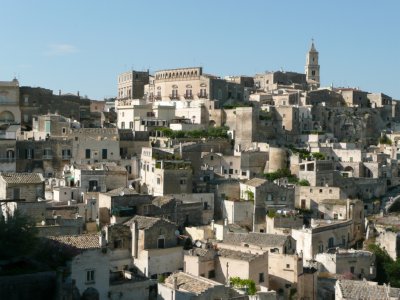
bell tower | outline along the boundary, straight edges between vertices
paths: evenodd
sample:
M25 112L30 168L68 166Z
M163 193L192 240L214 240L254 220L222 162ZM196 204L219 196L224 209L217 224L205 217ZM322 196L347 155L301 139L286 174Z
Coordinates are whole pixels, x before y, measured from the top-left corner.
M311 47L307 54L306 59L306 64L305 69L306 79L307 83L312 87L310 88L318 88L320 85L320 66L318 61L319 57L319 54L314 45L314 41L312 38L312 42Z

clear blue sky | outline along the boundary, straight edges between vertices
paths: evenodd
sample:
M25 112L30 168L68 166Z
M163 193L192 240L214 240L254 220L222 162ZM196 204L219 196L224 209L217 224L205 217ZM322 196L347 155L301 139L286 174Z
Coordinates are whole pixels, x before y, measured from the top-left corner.
M347 86L357 87L372 92L383 92L400 100L400 1L341 0L329 1L314 0L310 1L261 1L205 0L197 1L149 0L67 0L61 1L49 0L29 0L2 1L0 5L1 42L0 47L0 80L10 80L16 75L22 85L37 86L74 93L79 90L81 94L97 100L116 95L116 79L119 73L131 69L141 70L149 68L151 72L161 69L202 65L205 72L221 76L230 75L252 75L268 70L280 70L304 72L305 56L309 48L311 38L315 39L316 48L320 53L321 77L322 85Z

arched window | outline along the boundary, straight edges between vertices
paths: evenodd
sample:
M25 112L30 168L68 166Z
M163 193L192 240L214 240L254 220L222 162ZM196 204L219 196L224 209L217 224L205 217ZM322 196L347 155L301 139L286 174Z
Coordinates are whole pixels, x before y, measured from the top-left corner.
M9 111L4 111L0 113L0 122L14 122L15 119L13 113L12 113Z

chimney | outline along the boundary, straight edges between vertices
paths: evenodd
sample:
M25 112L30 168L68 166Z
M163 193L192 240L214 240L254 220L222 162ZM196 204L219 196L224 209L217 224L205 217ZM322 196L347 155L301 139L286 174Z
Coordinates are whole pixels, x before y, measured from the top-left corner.
M214 219L212 219L210 225L211 225L211 229L214 230L214 227L215 223Z
M177 290L178 288L177 280L177 276L174 276L173 279L173 284L174 290Z
M77 96L79 97L80 96L80 92L78 90L77 92Z
M135 219L131 225L132 244L132 256L133 258L137 258L138 256L138 225L136 220Z
M59 89L59 96L61 96L61 89Z
M224 226L227 226L228 224L228 219L226 218L224 218Z

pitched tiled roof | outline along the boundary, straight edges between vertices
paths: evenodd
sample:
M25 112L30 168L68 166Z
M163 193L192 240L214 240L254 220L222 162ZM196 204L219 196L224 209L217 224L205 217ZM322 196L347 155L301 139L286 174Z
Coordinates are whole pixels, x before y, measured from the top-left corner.
M156 196L152 202L152 204L161 208L162 206L167 204L173 201L175 198L171 196Z
M375 282L349 280L338 280L335 289L339 288L343 299L353 300L380 300L395 299L399 299L400 295L400 288L394 288L384 285L379 285Z
M174 278L176 278L177 290L182 290L194 294L198 295L213 287L223 285L221 284L206 278L195 276L187 273L181 272L171 274L171 275L165 279L165 285L173 288L174 284Z
M288 237L284 235L273 234L257 233L249 232L251 233L229 233L224 236L223 243L234 245L240 245L247 244L255 246L266 247L270 247L283 246L286 241Z
M245 184L250 186L257 187L262 185L267 182L267 180L259 178L255 178L251 179L245 182Z
M158 222L162 220L165 222L169 222L169 221L159 218L144 216L137 215L128 221L124 223L124 225L129 226L135 221L136 221L139 229L148 229L155 225Z
M71 246L78 249L93 249L100 248L100 244L99 237L97 234L86 234L82 235L76 235L54 236L50 236L47 238L65 245Z
M138 194L136 190L132 188L120 187L121 188L116 188L118 189L111 190L103 194L110 196L118 196L129 195L133 195Z
M39 173L0 173L1 178L7 183L13 184L24 183L40 183L44 182L44 180L43 176Z
M258 257L259 257L259 255L246 252L236 251L228 249L221 249L218 251L218 255L224 257L233 259L246 261L248 262L252 261Z

